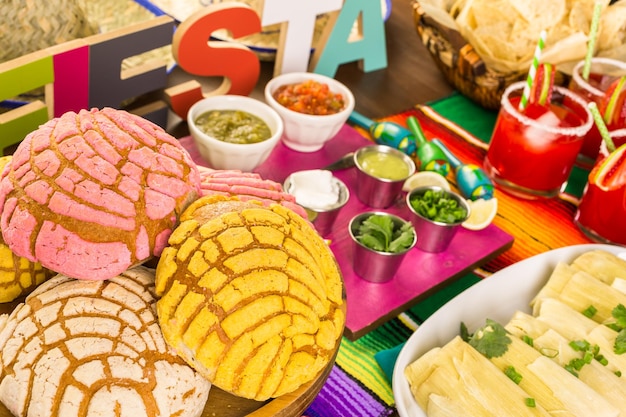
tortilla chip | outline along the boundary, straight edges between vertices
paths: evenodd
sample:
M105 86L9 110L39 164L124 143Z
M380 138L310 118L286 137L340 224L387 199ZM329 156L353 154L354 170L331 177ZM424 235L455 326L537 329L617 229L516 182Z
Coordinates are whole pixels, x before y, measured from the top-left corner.
M548 28L559 23L565 15L566 11L566 4L565 0L527 0L523 1L511 0L511 4L530 25L534 32L538 33L540 30Z
M472 9L476 23L476 29L478 29L504 22L508 23L512 26L519 18L518 13L508 0L476 0Z
M582 32L588 33L590 29L593 12L595 5L595 1L583 0L574 0L576 1L568 0L569 12L567 17L567 21L563 22L569 27Z
M558 69L567 73L571 73L571 70L569 71L564 70L570 63L575 64L586 56L587 37L582 32L578 32L571 35L555 41L550 47L546 47L542 56L541 61L546 62L550 62L554 64L559 64Z
M618 2L606 9L605 10L601 17L597 41L597 45L598 49L610 49L618 47L622 45L626 42L626 2Z
M550 62L563 72L570 73L575 63L585 57L593 12L596 0L421 0L420 3L428 4L428 15L452 28L450 18L453 19L460 34L469 42L488 68L501 73L527 71L531 62L541 30L547 30L546 44L541 58L542 62ZM620 0L609 6L609 0L600 0L605 8L602 14L595 52L595 56L604 56L626 61L626 0ZM447 7L444 11L447 15L432 11L437 7Z

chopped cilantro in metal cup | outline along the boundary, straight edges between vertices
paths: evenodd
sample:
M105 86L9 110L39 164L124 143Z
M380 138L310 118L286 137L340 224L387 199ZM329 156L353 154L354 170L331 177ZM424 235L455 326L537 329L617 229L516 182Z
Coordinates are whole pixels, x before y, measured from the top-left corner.
M423 217L433 221L451 224L457 223L463 220L467 217L467 212L465 208L459 204L457 200L451 197L443 190L432 190L428 189L422 194L415 194L410 197L409 202L414 211Z

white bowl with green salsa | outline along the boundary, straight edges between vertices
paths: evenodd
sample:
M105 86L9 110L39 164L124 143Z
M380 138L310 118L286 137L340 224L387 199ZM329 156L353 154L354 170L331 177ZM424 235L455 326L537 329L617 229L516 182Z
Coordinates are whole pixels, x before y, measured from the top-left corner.
M244 171L251 171L264 162L278 143L283 133L284 125L282 120L278 113L265 103L259 100L245 96L237 95L219 95L205 98L195 103L189 110L187 119L190 132L202 157L212 169L234 169Z

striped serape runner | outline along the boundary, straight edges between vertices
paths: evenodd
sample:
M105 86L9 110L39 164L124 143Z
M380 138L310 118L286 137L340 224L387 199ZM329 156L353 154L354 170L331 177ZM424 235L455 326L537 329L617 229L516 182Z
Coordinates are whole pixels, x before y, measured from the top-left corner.
M464 277L452 283L445 289L422 301L401 315L355 341L343 339L333 371L318 396L304 414L310 417L338 417L349 416L382 417L396 414L391 381L394 361L401 347L418 325L454 296L483 278L522 259L560 247L591 242L574 226L573 217L579 197L586 181L587 171L576 168L570 177L568 185L558 198L545 201L524 201L508 195L497 190L498 214L494 222L501 229L515 237L514 245L501 255ZM416 116L422 125L427 138L437 137L463 162L481 165L486 152L497 114L479 107L460 94L454 94L441 100L414 108L382 119L406 126L405 120L410 115ZM364 136L368 137L367 131L357 128ZM453 173L448 178L454 186Z

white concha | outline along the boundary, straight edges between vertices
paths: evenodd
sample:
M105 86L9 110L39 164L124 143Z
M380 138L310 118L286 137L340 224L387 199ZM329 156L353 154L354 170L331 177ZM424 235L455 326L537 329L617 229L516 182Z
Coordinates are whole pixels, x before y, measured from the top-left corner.
M154 271L144 267L135 267L116 277L103 281L76 280L59 275L41 285L15 309L0 332L0 399L15 416L33 417L60 416L66 417L119 416L137 417L178 416L200 416L205 406L210 388L209 382L184 363L165 343L155 314Z

